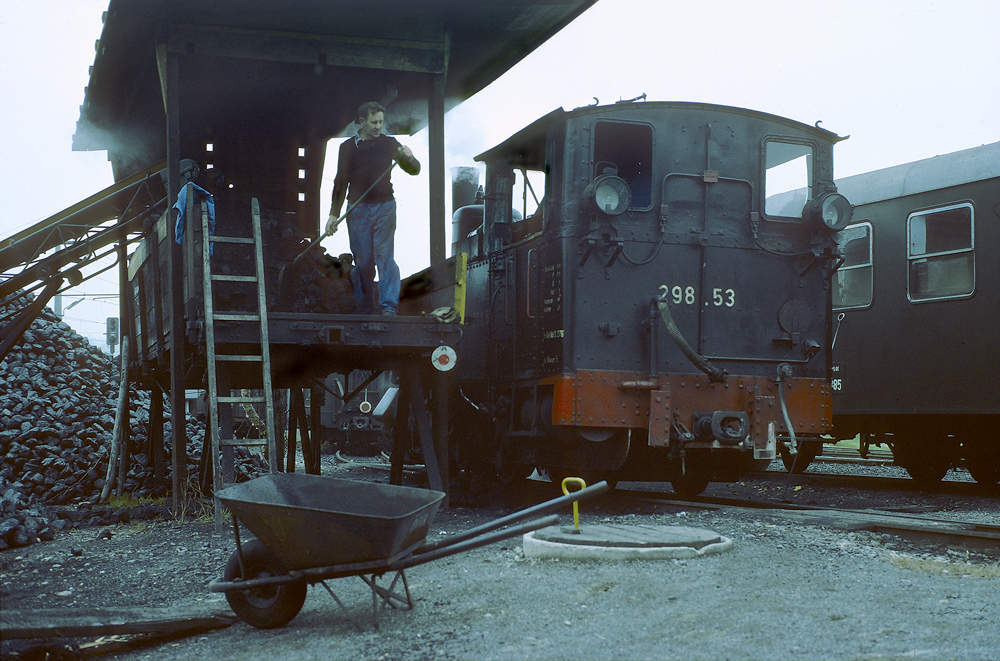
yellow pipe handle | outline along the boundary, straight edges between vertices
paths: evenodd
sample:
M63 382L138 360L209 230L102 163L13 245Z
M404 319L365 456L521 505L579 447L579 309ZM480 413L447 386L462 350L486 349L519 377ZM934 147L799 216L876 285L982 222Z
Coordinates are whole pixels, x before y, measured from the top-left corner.
M564 495L569 495L570 491L569 490L568 485L573 484L577 485L581 491L587 487L585 480L579 477L567 477L562 480L561 488ZM578 501L573 501L573 509L574 527L575 531L579 532L579 514Z

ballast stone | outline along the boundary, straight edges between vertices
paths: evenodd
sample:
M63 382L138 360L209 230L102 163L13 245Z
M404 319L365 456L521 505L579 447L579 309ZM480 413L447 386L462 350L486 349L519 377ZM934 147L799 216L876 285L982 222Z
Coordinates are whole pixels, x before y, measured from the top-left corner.
M572 526L551 526L524 535L522 547L526 558L599 559L687 559L730 550L733 541L711 530L679 526L633 525L597 524L581 526L578 533Z

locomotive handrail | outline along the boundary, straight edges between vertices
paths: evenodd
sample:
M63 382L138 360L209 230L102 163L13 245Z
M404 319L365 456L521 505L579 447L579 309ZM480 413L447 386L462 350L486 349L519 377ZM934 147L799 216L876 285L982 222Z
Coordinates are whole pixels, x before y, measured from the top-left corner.
M712 382L723 382L727 374L726 370L715 366L694 350L683 336L673 319L665 295L653 299L653 304L657 307L671 337L685 356L699 369L708 375Z

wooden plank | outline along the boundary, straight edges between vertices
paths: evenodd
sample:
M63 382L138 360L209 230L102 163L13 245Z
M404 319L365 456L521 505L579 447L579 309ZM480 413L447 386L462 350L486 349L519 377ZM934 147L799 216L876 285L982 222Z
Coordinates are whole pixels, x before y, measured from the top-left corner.
M0 613L0 636L4 639L91 636L119 634L161 633L222 628L234 623L238 617L222 605L204 605L200 604L159 608L112 608L70 608L15 610L4 608Z
M446 307L455 309L459 316L460 323L464 323L467 254L460 253L402 280L400 306L399 311L401 315L416 316L427 313L439 307Z

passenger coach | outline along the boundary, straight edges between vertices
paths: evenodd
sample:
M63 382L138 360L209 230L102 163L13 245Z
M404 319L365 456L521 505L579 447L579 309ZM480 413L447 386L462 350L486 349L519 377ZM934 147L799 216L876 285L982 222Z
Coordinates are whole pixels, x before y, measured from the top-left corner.
M846 258L834 281L834 419L837 438L861 437L862 451L870 444L886 443L914 479L934 484L963 459L975 480L992 485L1000 480L1000 444L996 432L1000 423L1000 350L996 347L1000 309L1000 142L838 180L837 186L856 205L853 222L840 234Z

